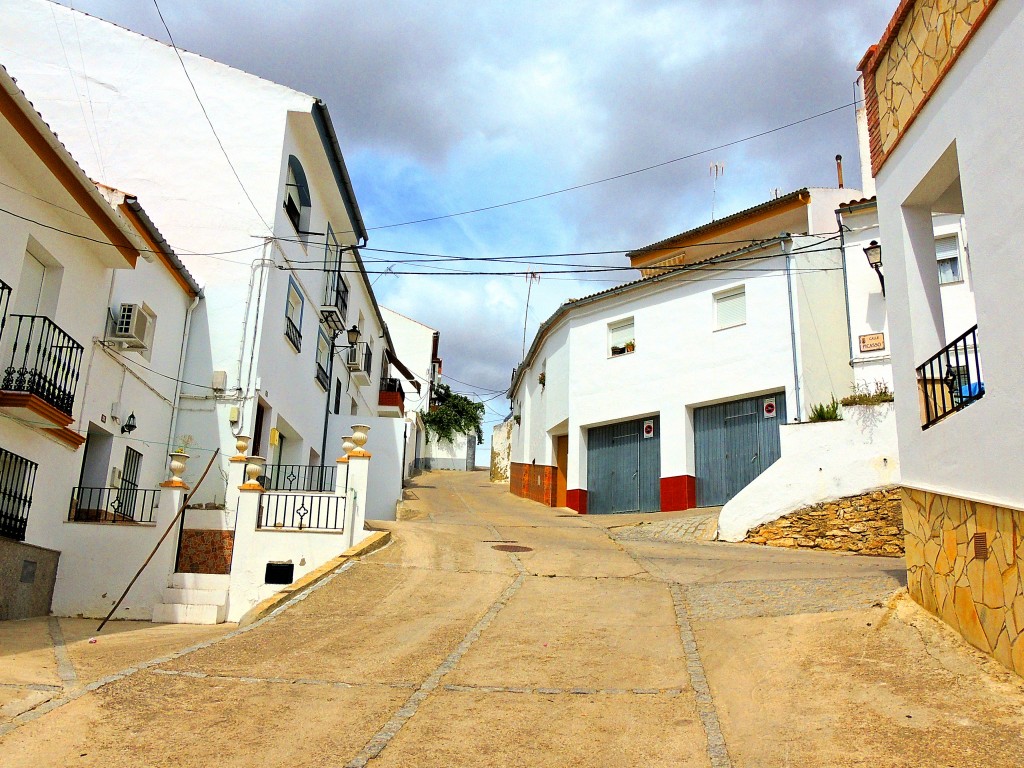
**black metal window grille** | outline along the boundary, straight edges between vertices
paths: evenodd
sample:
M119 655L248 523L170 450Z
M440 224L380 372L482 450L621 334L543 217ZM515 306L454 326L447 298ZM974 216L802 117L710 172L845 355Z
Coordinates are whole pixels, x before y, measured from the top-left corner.
M74 522L92 522L134 524L153 522L160 491L156 489L140 489L136 487L125 487L78 487L73 490L69 509L68 520Z
M316 372L315 376L316 380L325 390L329 390L329 375L320 362L316 363Z
M264 474L261 479L261 484L267 491L292 491L331 492L335 490L336 465L311 465L269 464L264 466Z
M292 344L296 351L301 351L301 332L294 322L290 317L285 317L285 335L289 342Z
M365 342L358 342L354 345L349 347L347 355L347 363L350 370L365 372L368 376L372 369L372 348Z
M927 429L948 415L957 412L983 397L986 391L982 376L977 336L978 325L974 325L917 368L918 379L923 393L922 429Z
M70 415L73 407L84 347L47 317L31 315L11 314L10 319L14 329L13 339L2 383L2 390L23 392L34 394L64 413Z
M257 519L257 529L321 530L343 532L345 521L345 498L341 496L326 495L263 493L260 499L260 512Z
M35 479L38 465L31 461L0 447L0 535L18 541L24 540L27 521L31 506Z

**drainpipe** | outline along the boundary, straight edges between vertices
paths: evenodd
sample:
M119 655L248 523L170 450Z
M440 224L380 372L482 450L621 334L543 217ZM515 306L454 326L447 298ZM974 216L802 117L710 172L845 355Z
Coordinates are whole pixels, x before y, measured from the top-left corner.
M793 256L791 250L792 240L786 240L782 245L786 260L787 289L788 295L790 324L791 330L791 345L793 368L794 392L797 409L797 420L801 421L802 417L801 390L799 378L799 372L795 318L795 311L793 293L791 264Z
M180 409L180 400L187 348L193 311L198 304L201 296L197 295L193 299L186 311L182 340L179 355L179 361L174 393L172 415L167 443L168 448L173 447L173 443Z
M841 209L836 209L836 218L838 229L841 253L844 296L846 310L847 324L846 322L850 357L850 366L853 367L854 351L850 309L849 292L846 255L845 246L845 226L842 219Z

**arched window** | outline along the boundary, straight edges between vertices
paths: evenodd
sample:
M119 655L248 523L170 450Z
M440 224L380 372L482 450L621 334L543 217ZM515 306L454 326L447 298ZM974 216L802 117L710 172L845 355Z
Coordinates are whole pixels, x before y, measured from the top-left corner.
M304 241L309 228L309 223L311 200L306 176L299 160L293 155L289 155L288 162L288 171L285 194L284 206L287 216L300 236Z

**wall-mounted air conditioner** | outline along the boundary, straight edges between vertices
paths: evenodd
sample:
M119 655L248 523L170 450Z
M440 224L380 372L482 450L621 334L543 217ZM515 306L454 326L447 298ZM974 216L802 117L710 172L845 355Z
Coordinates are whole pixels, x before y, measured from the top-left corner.
M136 304L121 304L115 317L111 337L117 341L123 344L126 349L147 349L146 339L151 319L141 306Z

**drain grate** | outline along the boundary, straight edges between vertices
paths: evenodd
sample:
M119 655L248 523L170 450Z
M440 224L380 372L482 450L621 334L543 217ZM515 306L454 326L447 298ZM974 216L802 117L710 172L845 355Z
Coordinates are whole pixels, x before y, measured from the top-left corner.
M526 552L533 551L533 548L526 546L515 544L499 544L492 546L492 549L505 552Z

